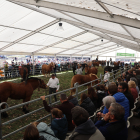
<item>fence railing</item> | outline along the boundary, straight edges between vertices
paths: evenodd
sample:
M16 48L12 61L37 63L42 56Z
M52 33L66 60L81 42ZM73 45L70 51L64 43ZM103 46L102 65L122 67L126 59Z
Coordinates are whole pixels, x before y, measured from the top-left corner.
M1 69L0 76L1 74L0 79L6 79L11 78L20 77L19 70L19 66L16 66L12 68L8 68L6 71L5 68L1 68ZM35 65L31 66L30 65L30 70L29 74L30 76L34 75L38 75L42 74L42 68L41 67L43 66L39 65L37 66ZM58 65L56 68L56 72L62 72L70 70L72 70L72 65L71 64L69 65L60 65L60 68ZM55 71L53 70L50 72L52 73Z
M18 129L4 136L2 136L2 129L3 127L1 126L4 126L8 124L16 121L26 117L34 113L44 109L44 107L42 107L40 108L23 115L20 116L11 120L7 121L3 123L2 124L1 113L2 113L6 111L13 110L13 109L18 108L24 105L26 105L30 103L30 104L40 100L42 99L38 98L33 100L20 104L10 107L8 107L8 104L4 102L0 104L0 140L2 140L26 128L26 127L31 124L29 124ZM76 89L76 91L75 95L79 102L80 100L80 99L78 95L88 90L86 87L86 89L79 92L78 89L79 88L85 86L83 85L91 84L92 88L93 87L96 87L98 85L103 84L104 81L103 80L104 75L100 74L100 78L89 82L81 85L75 84L75 87L68 89L52 94L46 96L44 97L49 98L49 100L50 106L58 104L61 101L59 101L52 103L52 96L62 94L60 93L65 93L65 92L73 90L71 89ZM115 71L118 71L118 73L114 74L114 71L110 72L111 75L109 81L115 81L115 79L119 77L122 73L127 71L129 68L128 66L128 69L119 68L121 69ZM50 121L51 119L52 121L51 114L49 114L35 121L40 121L46 118L50 117ZM96 81L96 80L100 80L100 83L96 84L97 85L92 85L92 83ZM6 108L5 109L1 109L1 107L4 103L6 106ZM50 122L48 125L49 125L52 123Z

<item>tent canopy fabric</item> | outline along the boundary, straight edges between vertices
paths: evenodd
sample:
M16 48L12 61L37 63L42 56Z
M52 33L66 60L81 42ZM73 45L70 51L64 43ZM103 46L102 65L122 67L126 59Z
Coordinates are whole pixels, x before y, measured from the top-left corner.
M113 51L124 48L128 48L139 52L140 48L140 1L126 0L91 0L68 0L70 1L64 0L1 0L0 3L0 54L11 54L44 55L87 56L103 55L103 54L108 52ZM63 29L60 29L59 24L61 21Z

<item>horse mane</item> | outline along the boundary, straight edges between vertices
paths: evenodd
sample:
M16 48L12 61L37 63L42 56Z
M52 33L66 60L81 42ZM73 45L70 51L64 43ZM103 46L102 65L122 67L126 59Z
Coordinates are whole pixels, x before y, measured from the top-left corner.
M50 64L49 62L49 65L54 64L52 61Z
M93 73L89 74L90 78L92 75L94 76L98 79L97 75L95 74L91 74Z

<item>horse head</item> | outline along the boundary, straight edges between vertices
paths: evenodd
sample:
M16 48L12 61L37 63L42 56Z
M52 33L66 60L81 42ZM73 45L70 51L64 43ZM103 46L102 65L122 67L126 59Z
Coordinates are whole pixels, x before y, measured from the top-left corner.
M51 62L50 65L51 68L53 69L55 67L55 63Z
M85 75L89 74L88 73L89 68L87 64L85 64Z
M39 86L38 87L38 91L40 91L40 88L46 89L46 84L42 79L38 79Z

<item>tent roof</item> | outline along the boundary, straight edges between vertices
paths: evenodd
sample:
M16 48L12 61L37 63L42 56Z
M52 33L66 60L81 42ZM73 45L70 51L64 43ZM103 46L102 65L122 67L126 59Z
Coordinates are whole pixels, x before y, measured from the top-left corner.
M140 44L140 1L126 0L120 1L122 0L101 0L103 1L97 0L93 1L89 0L47 0L1 0L0 3L0 21L0 54L8 54L47 55L51 55L82 56L100 55L123 48L128 48L139 52ZM59 22L63 23L63 30L59 30Z

